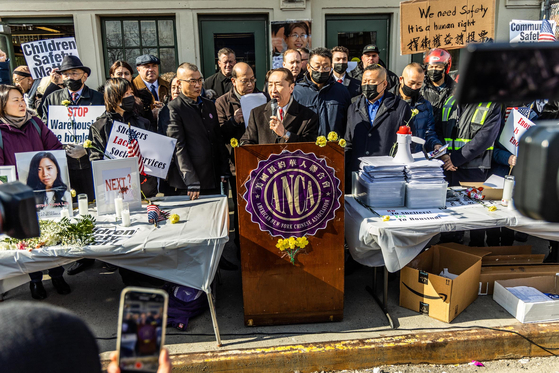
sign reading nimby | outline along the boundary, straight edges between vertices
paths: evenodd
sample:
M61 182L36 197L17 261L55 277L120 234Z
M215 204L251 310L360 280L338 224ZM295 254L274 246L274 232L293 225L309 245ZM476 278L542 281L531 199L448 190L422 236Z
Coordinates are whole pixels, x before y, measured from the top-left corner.
M131 129L136 132L140 150L144 163L144 169L146 174L162 178L166 178L175 148L177 140L169 137L135 127ZM128 158L128 125L115 120L111 132L105 151L106 153L114 158Z
M518 152L518 146L521 138L528 128L533 127L531 126L536 125L526 117L520 113L514 108L509 115L506 122L500 137L499 142L509 151L516 156Z
M423 52L433 48L455 49L460 48L469 43L482 41L486 38L494 38L495 18L495 0L413 0L400 3L400 31L401 55Z
M56 105L54 106L49 106L48 121L48 127L57 137L60 142L65 143L82 143L88 139L90 126L105 112L105 106L100 105L84 106L64 106Z
M76 42L74 37L65 37L67 38L62 38L43 40L25 43L21 45L22 50L33 79L39 79L49 75L54 68L59 68L63 60L65 55L73 55L79 57Z
M509 24L510 43L537 42L538 40L542 23L542 20L535 21L531 20L512 20ZM552 29L552 33L555 34L556 30L556 23L553 19L548 22L550 22Z

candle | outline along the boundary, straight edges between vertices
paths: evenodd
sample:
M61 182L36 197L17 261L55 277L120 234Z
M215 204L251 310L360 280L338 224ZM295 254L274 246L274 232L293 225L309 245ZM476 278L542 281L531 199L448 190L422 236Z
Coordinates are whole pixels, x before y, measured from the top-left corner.
M505 178L503 190L503 194L501 202L501 205L506 206L508 206L511 199L512 199L514 183L514 176L508 175Z
M123 203L123 206L121 214L122 216L122 221L121 225L124 227L126 227L130 226L131 222L130 216L129 203Z
M116 217L121 219L123 207L123 199L121 196L117 196L114 200Z
M61 219L64 218L68 218L68 219L70 218L70 214L68 208L63 208L60 215Z
M88 214L88 199L87 194L79 194L78 197L78 209L79 215L84 216Z

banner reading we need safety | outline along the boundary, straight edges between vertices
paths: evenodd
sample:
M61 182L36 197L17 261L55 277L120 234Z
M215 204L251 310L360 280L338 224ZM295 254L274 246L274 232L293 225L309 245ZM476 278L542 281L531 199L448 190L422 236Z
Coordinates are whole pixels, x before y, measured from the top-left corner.
M513 108L510 113L508 117L500 137L499 142L509 151L516 156L518 152L518 147L520 139L525 132L529 128L535 124L517 110L517 108Z
M144 169L146 174L162 178L166 178L175 148L177 140L169 137L135 127L131 129L136 132L139 147L144 163ZM128 144L129 132L128 125L115 120L111 132L105 151L110 156L114 158L128 158Z

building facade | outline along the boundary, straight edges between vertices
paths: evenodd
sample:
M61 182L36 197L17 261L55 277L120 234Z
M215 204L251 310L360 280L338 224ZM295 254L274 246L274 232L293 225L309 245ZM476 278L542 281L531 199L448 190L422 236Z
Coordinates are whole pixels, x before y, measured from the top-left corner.
M282 38L274 38L278 23L293 20L310 21L311 28L307 40L312 47L323 46L330 48L339 44L349 48L353 57L359 57L362 46L374 41L379 46L382 58L390 69L398 74L408 62L421 59L420 55L400 55L399 1L393 0L144 0L75 0L71 2L51 0L0 0L0 21L10 26L12 34L0 39L0 48L7 49L14 64L22 64L21 44L30 41L75 35L80 57L85 65L91 67L92 73L88 84L93 87L103 84L108 74L108 68L116 59L123 59L133 63L137 55L147 53L158 55L162 61L162 72L173 71L181 62L191 62L200 66L205 77L214 74L216 67L216 51L224 45L235 50L238 61L246 61L255 67L259 87L263 84L266 71L273 65L274 50L282 48ZM533 0L496 0L495 41L509 41L509 22L513 19L539 19L541 2ZM459 51L452 54L458 57Z

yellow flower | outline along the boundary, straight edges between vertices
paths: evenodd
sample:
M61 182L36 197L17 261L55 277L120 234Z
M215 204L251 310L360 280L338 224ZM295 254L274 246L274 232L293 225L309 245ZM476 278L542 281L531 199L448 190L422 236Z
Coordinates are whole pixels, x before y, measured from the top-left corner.
M418 109L414 109L411 111L412 117L413 117L417 115L418 113L419 115L419 111Z
M297 241L295 237L290 237L288 240L288 244L290 249L295 249L297 246Z
M319 136L316 141L316 145L318 145L320 147L325 147L327 143L327 139L323 136Z
M389 221L390 220L390 216L386 215L382 216L382 221L385 222Z
M235 138L231 138L230 143L231 147L234 148L238 147L239 145L238 140Z
M489 210L491 212L496 211L497 209L497 207L493 205L494 206L489 207L488 211Z
M84 143L84 148L92 148L92 141L90 140L86 140Z
M71 104L71 101L67 100L64 100L60 103L63 105L67 107Z
M308 239L305 237L299 237L301 238L297 238L297 243L299 248L300 247L302 249L308 245Z
M346 140L342 138L342 139L339 140L338 143L340 147L345 148L346 146Z
M333 132L328 133L327 139L329 140L327 141L331 141L333 142L338 140L338 134L336 132L332 131Z
M177 214L171 214L169 218L169 219L171 223L171 224L175 224L179 222L180 220L180 216Z
M281 239L281 237L276 245L276 246L280 251L284 251L286 248L286 246L287 240Z
M72 197L76 197L77 194L75 190L73 189L71 189L71 195Z

